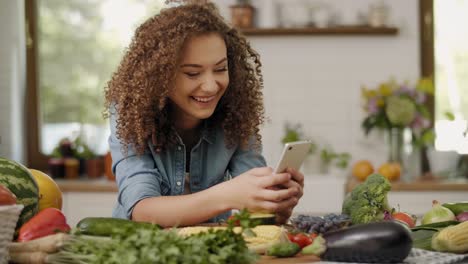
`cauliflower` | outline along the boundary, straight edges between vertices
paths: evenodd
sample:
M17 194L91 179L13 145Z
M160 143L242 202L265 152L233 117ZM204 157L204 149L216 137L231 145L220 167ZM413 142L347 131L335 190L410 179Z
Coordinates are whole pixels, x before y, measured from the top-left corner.
M391 96L387 99L387 103L385 111L387 115L390 122L394 125L401 126L405 126L410 124L413 120L415 116L416 110L415 104L408 98L396 96Z
M391 190L391 185L386 178L379 174L372 174L367 178L365 182L355 187L346 197L343 203L342 213L349 215L353 224L357 224L375 222L383 220L385 211L389 211L391 210L388 204L387 197L387 193Z

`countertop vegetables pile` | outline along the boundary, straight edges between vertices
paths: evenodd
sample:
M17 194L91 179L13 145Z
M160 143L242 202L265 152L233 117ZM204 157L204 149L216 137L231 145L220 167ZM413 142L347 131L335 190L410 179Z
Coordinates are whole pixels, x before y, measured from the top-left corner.
M441 204L437 201L433 201L432 209L425 214L423 218L423 224L412 228L412 235L414 242L414 247L429 250L433 250L442 252L457 253L468 253L468 219L465 219L463 216L468 213L468 202L449 203Z
M186 237L178 235L176 229L162 229L157 225L135 222L127 220L108 218L85 218L72 231L72 235L62 234L54 235L27 242L13 244L11 249L18 253L27 252L29 254L15 255L13 260L19 263L55 263L62 264L103 263L115 264L122 263L128 264L135 263L214 263L254 263L259 256L249 250L241 232L234 232L234 221L240 222L244 231L254 227L254 223L249 222L248 214L244 213L234 217L226 229L213 229L191 236ZM31 254L34 250L35 254Z
M343 203L342 213L350 216L353 224L359 224L375 222L383 220L385 211L391 211L387 199L387 193L391 190L391 185L386 178L379 174L373 174L367 178L365 182L355 187L352 192L348 194Z

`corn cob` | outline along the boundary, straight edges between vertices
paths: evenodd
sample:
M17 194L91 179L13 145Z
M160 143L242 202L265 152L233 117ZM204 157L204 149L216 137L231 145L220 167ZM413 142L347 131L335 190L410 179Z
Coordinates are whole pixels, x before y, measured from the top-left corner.
M432 248L437 251L445 252L458 253L463 253L468 252L468 221L456 225L445 228L439 232L435 234L432 239Z
M279 242L285 242L289 241L285 229L279 226L273 225L260 225L253 228L252 230L257 236L243 236L246 242L249 249L257 253L261 254L265 253L268 248L272 245ZM197 226L192 227L187 227L179 229L178 234L184 236L188 236L197 234L201 232L206 232L210 229L225 229L225 227L215 227ZM237 233L242 231L240 227L235 227L233 231Z

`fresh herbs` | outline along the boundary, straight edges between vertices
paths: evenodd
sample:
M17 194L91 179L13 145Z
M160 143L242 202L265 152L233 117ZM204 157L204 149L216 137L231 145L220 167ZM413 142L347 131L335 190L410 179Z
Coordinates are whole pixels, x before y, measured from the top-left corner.
M212 229L189 237L178 236L176 229L162 230L158 228L148 229L122 228L120 232L116 233L111 237L103 237L76 235L74 239L70 240L60 252L51 256L54 263L71 264L94 263L124 264L140 263L144 264L148 263L175 263L211 263L215 264L228 263L236 264L253 263L257 260L258 256L249 250L241 233L254 227L254 221L249 221L249 214L246 210L241 212L228 221L228 229L216 230ZM243 232L234 232L234 221L239 221Z

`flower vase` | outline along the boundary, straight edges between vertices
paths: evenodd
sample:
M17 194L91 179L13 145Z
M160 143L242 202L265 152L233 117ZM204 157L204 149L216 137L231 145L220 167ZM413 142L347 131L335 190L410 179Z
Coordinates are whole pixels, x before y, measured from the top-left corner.
M411 181L415 179L413 178L419 177L421 173L420 150L419 148L415 148L412 144L412 135L410 129L406 128L391 128L388 132L388 136L387 140L388 146L388 163L399 163L401 170L401 179L405 181Z
M388 136L387 140L389 145L388 146L388 162L393 162L402 164L403 162L404 150L403 142L404 144L404 130L401 128L391 128L388 132Z

